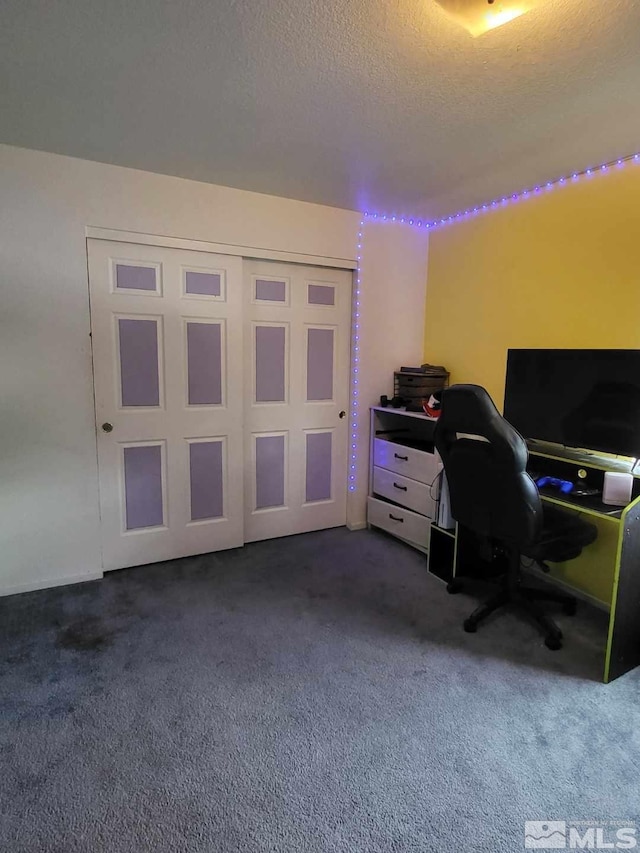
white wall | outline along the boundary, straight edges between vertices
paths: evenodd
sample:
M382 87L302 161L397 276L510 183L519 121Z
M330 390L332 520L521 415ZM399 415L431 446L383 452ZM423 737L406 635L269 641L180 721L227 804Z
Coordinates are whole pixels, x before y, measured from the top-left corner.
M393 396L393 372L403 365L419 365L423 363L428 241L428 233L401 223L366 219L362 242L361 281L362 369L360 377L361 409L358 430L361 459L358 469L358 497L354 510L358 520L362 519L368 483L367 464L369 419L368 406L378 405L381 394Z
M101 568L86 261L85 227L94 226L350 260L356 256L358 213L0 145L0 594L99 577ZM363 272L361 405L364 409L390 388L391 371L402 362L420 361L422 351L426 266L426 236L406 226L371 223L366 228ZM353 523L363 522L367 472L363 472L348 515ZM362 417L360 430L366 446L366 417ZM368 453L363 445L361 457L365 465Z

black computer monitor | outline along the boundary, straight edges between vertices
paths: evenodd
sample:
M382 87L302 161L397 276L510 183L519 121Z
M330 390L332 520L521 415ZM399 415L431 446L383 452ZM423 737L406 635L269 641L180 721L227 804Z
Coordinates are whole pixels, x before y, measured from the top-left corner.
M508 354L504 409L504 416L525 438L631 457L640 458L640 350L509 349Z

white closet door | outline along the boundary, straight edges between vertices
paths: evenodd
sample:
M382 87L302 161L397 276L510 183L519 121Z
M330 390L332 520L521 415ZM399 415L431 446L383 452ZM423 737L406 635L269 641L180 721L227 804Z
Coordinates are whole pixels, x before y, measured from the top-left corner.
M88 239L88 248L103 557L103 566L108 570L238 546L243 543L242 350L242 260L236 257Z
M346 524L348 409L351 293L352 275L345 271L263 261L244 261L245 374L245 541L253 541Z

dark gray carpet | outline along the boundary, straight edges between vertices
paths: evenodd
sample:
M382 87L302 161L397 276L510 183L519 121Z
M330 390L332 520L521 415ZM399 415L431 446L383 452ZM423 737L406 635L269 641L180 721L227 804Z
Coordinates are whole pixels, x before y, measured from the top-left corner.
M494 620L473 636L463 633L460 622L475 604L468 595L448 596L442 584L426 574L423 556L382 534L341 529L252 545L240 550L114 573L99 582L13 597L0 601L1 689L0 850L5 851L92 851L355 851L452 851L522 851L525 819L638 820L640 798L640 678L634 672L606 687L599 683L598 622L586 614L560 620L568 639L563 652L548 652L534 628L511 615Z

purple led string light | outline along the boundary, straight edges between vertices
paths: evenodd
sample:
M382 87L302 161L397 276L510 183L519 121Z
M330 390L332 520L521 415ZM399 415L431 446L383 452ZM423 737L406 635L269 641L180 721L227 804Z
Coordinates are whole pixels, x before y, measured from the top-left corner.
M557 187L577 182L580 178L589 178L598 173L605 173L615 167L620 168L629 162L640 163L640 152L622 158L604 163L596 167L591 167L527 189L517 192L442 218L428 221L413 218L392 216L387 214L365 213L364 216L378 221L399 222L428 230L432 230L479 215L486 211L506 206Z
M640 163L640 152L602 164L598 167L592 167L512 194L439 219L425 221L418 218L365 212L362 216L359 226L357 252L356 285L353 298L352 351L352 376L350 426L350 442L348 488L352 492L356 490L357 452L357 435L359 412L360 314L361 270L362 253L364 237L364 225L367 218L379 221L396 222L427 230L433 230L457 221L461 221L494 209L508 205L552 189L555 187L577 182L581 178L589 178L598 173L605 173L614 167L622 167L629 162Z
M356 490L357 437L359 406L359 380L360 348L360 303L361 281L361 267L364 225L367 214L363 214L359 227L357 246L357 253L356 282L353 297L352 350L352 372L351 395L350 428L349 432L350 440L348 487L351 492Z

